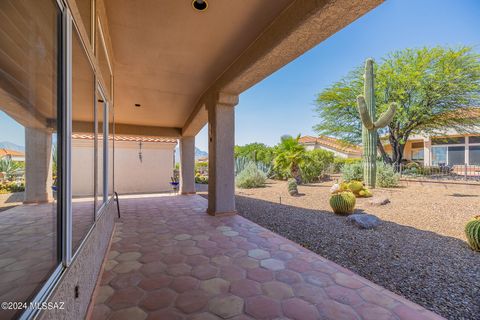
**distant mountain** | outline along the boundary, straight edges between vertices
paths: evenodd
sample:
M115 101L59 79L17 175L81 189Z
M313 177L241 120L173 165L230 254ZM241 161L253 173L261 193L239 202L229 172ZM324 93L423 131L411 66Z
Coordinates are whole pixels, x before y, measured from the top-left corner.
M16 151L20 151L24 152L26 147L18 145L14 143L7 141L2 141L4 142L0 142L0 149L7 149Z
M208 157L208 152L198 149L200 148L195 147L195 159L196 159L204 157ZM180 155L179 148L178 146L175 150L175 161L176 163L180 162Z

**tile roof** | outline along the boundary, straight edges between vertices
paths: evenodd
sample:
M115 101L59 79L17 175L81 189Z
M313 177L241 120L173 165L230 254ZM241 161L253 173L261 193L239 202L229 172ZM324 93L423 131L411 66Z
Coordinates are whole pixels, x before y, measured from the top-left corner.
M177 144L177 139L173 138L160 137L142 136L133 136L115 135L115 141L119 141L140 142L144 142L165 143ZM72 134L72 139L94 140L94 135L92 134L83 134L76 133Z
M322 135L318 137L308 136L304 136L299 139L299 143L304 144L310 144L315 143L328 148L341 152L346 153L357 154L360 156L362 152L362 147L346 142L342 140Z
M25 153L20 151L10 150L11 149L0 148L0 157L7 156L25 156Z

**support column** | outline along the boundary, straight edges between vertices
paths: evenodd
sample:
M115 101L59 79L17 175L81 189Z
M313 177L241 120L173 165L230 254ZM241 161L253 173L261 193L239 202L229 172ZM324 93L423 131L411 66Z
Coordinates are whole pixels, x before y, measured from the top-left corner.
M207 212L211 215L227 215L236 213L235 207L234 162L234 107L238 102L238 96L223 93L219 93L215 98L207 102L208 117L209 157L209 173L208 196L208 208Z
M194 170L195 162L195 137L181 137L180 140L180 190L181 194L195 194L195 168Z
M53 195L52 186L53 182L52 177L52 166L53 162L52 155L52 134L46 131L33 128L25 128L25 194L24 203L40 203L53 201Z
M432 165L431 160L431 139L430 137L426 137L425 139L424 137L424 166L430 166Z

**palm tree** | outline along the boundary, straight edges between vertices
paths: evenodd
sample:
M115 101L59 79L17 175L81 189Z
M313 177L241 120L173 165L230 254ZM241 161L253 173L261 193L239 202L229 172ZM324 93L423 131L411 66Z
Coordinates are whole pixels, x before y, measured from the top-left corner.
M306 151L304 145L299 144L300 134L296 138L286 135L281 137L280 143L275 147L275 151L274 168L277 170L288 171L291 176L297 180L297 183L301 183L301 178L300 165L304 162L305 158Z

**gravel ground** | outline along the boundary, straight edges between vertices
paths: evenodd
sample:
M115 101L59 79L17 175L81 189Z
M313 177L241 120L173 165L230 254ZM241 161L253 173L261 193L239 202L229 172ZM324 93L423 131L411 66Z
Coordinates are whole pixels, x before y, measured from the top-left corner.
M270 181L266 188L237 190L236 203L239 214L275 232L284 236L390 290L397 293L449 319L480 319L480 254L468 249L463 232L464 224L473 216L479 214L480 186L445 185L412 183L393 189L375 189L374 196L388 196L392 203L380 207L373 207L368 204L368 199L357 199L357 211L373 214L384 221L376 230L361 230L347 223L344 217L334 215L328 205L329 191L332 182L299 186L300 197L291 197L286 193L286 182Z

